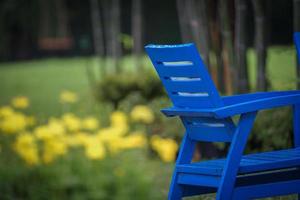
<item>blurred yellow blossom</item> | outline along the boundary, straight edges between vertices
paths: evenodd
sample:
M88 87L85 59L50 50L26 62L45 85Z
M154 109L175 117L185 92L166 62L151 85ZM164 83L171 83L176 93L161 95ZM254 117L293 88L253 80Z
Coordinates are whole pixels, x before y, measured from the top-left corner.
M44 163L50 163L59 156L64 155L67 153L68 147L67 149L67 144L63 137L59 136L57 136L45 141L44 142L43 147L42 158Z
M145 147L147 140L144 133L139 132L135 132L130 135L123 138L122 147L124 149L137 148L141 148Z
M29 99L27 97L23 96L18 96L20 97L16 97L12 99L11 104L16 108L23 109L28 107L29 105Z
M28 126L34 126L36 123L36 118L33 116L27 116L26 118L26 122Z
M110 117L112 127L113 126L117 126L127 124L127 117L125 113L120 111L116 111L112 113Z
M67 113L62 116L62 120L64 124L69 131L79 131L81 127L81 121L77 116L72 113Z
M7 134L17 133L18 132L22 131L26 128L27 124L27 120L25 115L21 113L17 112L14 112L14 113L7 116L3 118L1 122L0 123L0 127L3 132Z
M63 121L60 120L56 118L50 118L48 124L49 131L53 134L57 135L61 135L65 133L65 127Z
M90 138L86 141L85 148L85 154L89 159L96 160L100 160L104 158L106 153L103 145L96 137L90 136Z
M152 123L154 121L154 117L153 113L150 109L149 107L142 105L138 105L134 107L131 112L130 115L133 121L140 122L148 124Z
M63 90L60 95L60 102L63 103L74 103L78 101L78 97L77 94L71 91L67 90Z
M94 130L98 128L99 126L99 120L98 122L97 118L93 117L87 117L83 119L82 122L82 128L88 130Z
M35 165L39 163L38 147L37 146L34 136L31 134L26 132L19 135L13 145L14 150L18 153L19 156L29 165Z
M0 108L0 117L6 117L11 115L14 114L14 110L10 107L8 106L4 106Z
M150 142L152 147L158 154L161 159L165 162L171 162L175 160L176 158L176 154L178 149L178 145L175 140L171 139L165 139L155 135L154 137L153 135Z

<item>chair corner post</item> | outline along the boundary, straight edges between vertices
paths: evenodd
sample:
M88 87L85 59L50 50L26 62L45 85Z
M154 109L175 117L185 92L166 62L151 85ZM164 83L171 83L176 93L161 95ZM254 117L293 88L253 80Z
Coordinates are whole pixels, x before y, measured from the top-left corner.
M180 148L176 162L175 169L171 180L169 192L168 196L168 200L180 200L183 196L183 188L177 183L178 179L178 176L177 165L184 164L191 162L195 148L196 142L190 139L187 132L185 132L184 137L181 143Z
M236 128L232 142L230 146L229 152L227 156L227 160L223 170L222 176L219 188L218 187L217 195L216 199L219 200L231 199L233 192L237 174L238 174L238 170L244 149L246 145L248 137L250 133L254 123L257 113L257 111L252 112L246 113L241 115L237 128Z
M294 139L294 146L296 147L300 147L300 104L295 104L293 107L293 123Z

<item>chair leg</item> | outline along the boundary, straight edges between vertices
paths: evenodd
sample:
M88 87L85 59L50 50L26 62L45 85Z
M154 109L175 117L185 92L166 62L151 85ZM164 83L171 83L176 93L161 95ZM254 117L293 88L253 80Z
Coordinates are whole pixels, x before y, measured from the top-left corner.
M169 192L168 196L168 200L181 200L181 199L183 196L183 188L177 183L177 179L178 175L176 170L175 170L173 175L171 183Z
M293 120L294 136L294 145L295 147L299 147L300 145L300 104L296 104L295 106L294 104L293 111ZM298 200L300 200L300 193L298 193Z
M238 174L238 170L240 162L245 146L247 142L248 135L249 135L252 127L255 120L256 115L256 111L251 113L243 114L240 118L240 120L232 141L225 166L224 167L221 181L220 186L217 193L217 200L227 200L232 199L233 192L237 174Z
M176 163L175 169L173 173L173 176L171 182L168 196L168 200L180 200L183 196L183 188L177 183L178 175L176 168L177 168L177 165L181 164L185 164L190 163L193 157L196 142L190 139L187 133L185 133L180 149Z

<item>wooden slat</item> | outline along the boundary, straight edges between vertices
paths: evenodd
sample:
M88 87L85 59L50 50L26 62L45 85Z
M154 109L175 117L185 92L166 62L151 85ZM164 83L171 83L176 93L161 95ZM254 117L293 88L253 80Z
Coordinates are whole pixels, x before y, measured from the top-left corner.
M209 91L207 91L207 87L205 85L202 81L179 81L165 80L164 83L167 90L174 92L205 92L209 93Z
M156 67L157 72L159 73L160 77L199 77L200 75L199 70L197 67L193 66L174 67L159 66L160 67Z
M188 106L190 108L199 108L203 107L207 108L211 108L215 106L213 102L211 101L209 96L200 97L194 96L189 97L185 96L182 96L170 94L169 95L173 102L174 106L180 107L184 107Z
M232 139L235 128L234 124L230 118L223 119L219 119L204 117L200 118L200 117L196 118L192 117L185 117L184 119L183 117L184 124L191 139L199 141L216 142L230 142Z
M190 185L214 187L218 187L220 181L220 177L215 176L205 176L201 175L187 174L179 173L178 179L178 183L181 184L186 185Z
M239 174L252 173L263 171L280 169L296 167L300 166L300 148L291 149L278 151L255 154L244 155L241 161L239 169ZM216 159L218 160L213 160L200 162L189 164L179 166L178 170L182 172L202 174L211 175L222 175L223 167L227 159ZM288 158L287 155L292 155Z

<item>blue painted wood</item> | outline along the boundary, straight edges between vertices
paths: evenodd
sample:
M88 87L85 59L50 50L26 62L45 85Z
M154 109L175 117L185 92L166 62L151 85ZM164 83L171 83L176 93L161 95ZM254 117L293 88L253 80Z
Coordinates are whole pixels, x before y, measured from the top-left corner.
M219 200L225 199L229 199L233 196L232 195L237 174L238 174L238 170L240 162L245 146L256 116L256 112L250 112L252 113L248 113L241 115L238 127L237 128L234 135L224 167L222 174L222 178L221 181L220 186L218 189L218 191L216 199Z
M164 109L161 111L168 116L177 116L175 115L184 116L212 116L218 118L224 118L245 113L273 108L287 106L292 106L296 104L300 104L300 91L294 91L290 92L281 92L277 93L273 92L273 95L266 97L260 93L256 100L252 95L253 100L246 100L247 94L243 99L242 94L235 98L234 96L230 98L227 97L227 105L221 107L215 108L201 108L197 109L189 108L179 108L175 107ZM230 101L233 104L229 104ZM240 101L240 103L236 103Z
M178 176L178 182L179 184L188 185L212 187L218 187L220 182L220 180L221 178L217 176L212 176L198 175L186 173L179 173Z
M232 139L234 130L236 128L233 122L230 118L220 119L216 119L209 117L183 117L183 123L187 130L188 134L190 138L197 141L218 142L230 142Z
M245 174L278 169L289 168L300 166L300 148L284 150L252 154L242 156L240 164L238 170L238 174ZM189 173L206 175L221 176L226 162L226 158L206 161L197 162L190 164L183 164L178 166L177 169L180 172L185 173L183 172Z
M298 57L297 61L300 62L300 32L295 32L294 35L294 42L296 47L297 55L297 59Z
M241 199L242 196L244 200L245 199L263 198L267 197L276 196L286 195L300 192L300 179L295 179L297 180L291 180L283 182L274 182L266 184L258 185L254 185L236 188L234 192L232 200L233 199Z
M172 101L175 106L180 107L189 107L193 108L210 107L218 107L223 105L223 104L216 88L213 83L201 58L194 44L185 44L183 45L147 45L145 48L162 82L166 89L168 94ZM179 77L182 81L185 77L185 82L189 82L190 87L196 89L188 92L194 93L199 90L195 88L201 89L201 92L205 93L209 96L189 96L173 95L174 89L176 89L175 92L177 91L176 84L178 84L178 80L170 79L175 77ZM194 78L198 78L198 83L193 80L188 80L188 78ZM165 63L173 63L172 66ZM173 88L172 85L173 83L175 83Z
M220 97L217 90L204 65L194 44L185 44L181 45L149 45L145 48L174 106L170 108L161 109L166 116L179 116L185 127L186 131L180 150L172 178L168 200L178 200L185 196L208 193L217 190L217 199L221 200L236 199L249 199L253 197L253 193L257 193L256 197L260 197L298 192L300 176L298 178L300 163L300 113L300 91L288 91L266 92ZM261 110L275 108L284 106L292 106L294 111L295 148L291 149L253 154L243 156L243 152L257 113ZM222 142L231 142L227 158L191 163L197 141ZM234 115L241 115L237 125L231 120ZM295 40L299 52L300 49L300 33ZM282 192L272 190L282 188Z
M179 200L182 198L185 191L183 189L178 183L178 177L177 166L181 164L186 164L191 162L195 148L196 142L191 140L190 138L189 138L187 133L185 133L179 152L179 154L176 163L175 169L173 173L173 176L171 181L170 188L168 196L168 200Z
M295 146L299 146L300 144L300 132L299 118L300 120L299 113L300 111L298 110L299 108L299 104L293 107L295 108L293 109L294 113L294 144ZM299 67L300 65L300 32L295 32L294 35L294 40L296 48L297 56L297 71L300 71ZM298 194L298 200L300 200L300 194ZM298 125L297 123L298 121Z

